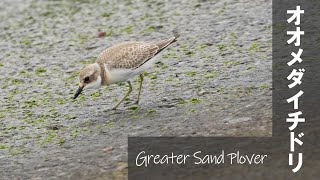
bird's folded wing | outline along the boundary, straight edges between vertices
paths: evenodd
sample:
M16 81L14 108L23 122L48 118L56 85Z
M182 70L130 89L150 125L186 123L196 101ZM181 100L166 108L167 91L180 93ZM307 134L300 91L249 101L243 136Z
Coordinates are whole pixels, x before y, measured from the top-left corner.
M160 48L155 44L154 43L138 42L125 42L120 44L119 44L106 49L98 56L97 61L98 63L102 63L107 64L110 69L116 68L117 69L134 69L138 67L154 56L158 52Z

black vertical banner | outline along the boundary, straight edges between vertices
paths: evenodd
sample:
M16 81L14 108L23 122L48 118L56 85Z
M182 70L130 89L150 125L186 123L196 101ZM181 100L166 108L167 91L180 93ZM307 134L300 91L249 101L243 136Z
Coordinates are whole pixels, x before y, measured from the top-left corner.
M273 58L273 98L273 137L267 137L143 137L129 137L128 155L129 179L211 179L319 179L320 175L320 114L320 69L320 0L306 0L302 1L290 0L273 0L273 34L272 38ZM301 84L291 88L287 86L294 81L286 79L294 70L305 69ZM291 14L287 14L287 10L294 10L299 6L305 12L301 16L301 24L295 26L294 22L288 23ZM288 128L293 124L286 121L288 114L298 112L302 113L300 117L305 118L305 122L300 122L294 130ZM292 35L287 35L287 31L295 31L298 26L304 33L300 38L301 45L296 47L293 43L287 44ZM295 144L293 155L292 165L289 165L290 141L290 132L295 132L295 138L301 139L302 145ZM294 109L293 103L288 103L287 99L297 94L300 90L304 93L299 99L299 109ZM293 59L292 53L298 54L300 48L304 50L301 56L302 62L288 66L288 62ZM301 169L295 173L291 170L297 166L299 153L303 154ZM304 136L299 136L302 132Z
M276 1L273 1L273 94L273 139L281 139L284 154L287 155L285 163L288 164L290 149L290 132L295 132L294 137L300 139L303 143L301 146L295 143L295 150L293 154L293 165L286 167L291 170L298 164L298 153L303 153L303 161L301 169L294 174L290 171L290 176L300 179L304 178L311 179L316 179L319 174L317 170L320 164L319 146L320 118L320 93L319 89L320 73L320 53L319 49L320 45L320 2L315 0L296 0ZM287 86L295 81L286 79L291 74L293 70L299 71L299 69L305 71L301 80L302 83L291 88ZM300 112L299 118L305 118L305 122L300 122L292 131L288 130L292 123L286 122L286 118L290 118L288 114ZM295 46L295 41L290 44L287 42L293 35L287 35L287 31L295 31L300 27L300 31L304 31L304 35L300 35L300 46ZM293 14L287 14L287 10L296 10L298 5L305 12L300 15L300 24L295 24L296 19L289 23L287 21ZM294 109L294 102L288 103L286 100L296 95L301 91L304 93L298 98L298 109ZM302 63L296 62L290 66L287 64L301 51L301 57ZM304 133L301 138L297 135Z

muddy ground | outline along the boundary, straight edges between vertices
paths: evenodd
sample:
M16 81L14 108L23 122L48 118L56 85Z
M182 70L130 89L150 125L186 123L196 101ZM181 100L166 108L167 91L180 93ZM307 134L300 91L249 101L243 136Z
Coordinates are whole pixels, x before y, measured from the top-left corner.
M112 0L68 1L4 0L0 3L0 167L1 179L95 179L126 179L127 136L271 136L271 0L224 0L209 1L202 0L182 1L118 1ZM87 90L76 100L71 99L78 85L77 75L80 69L87 64L94 62L98 54L108 46L127 40L155 40L172 36L174 31L180 32L179 41L167 49L160 57L161 62L147 72L143 87L142 97L139 106L131 104L136 100L138 84L134 78L134 90L128 100L115 111L110 110L128 89L127 84L116 84L96 90ZM97 38L99 30L107 33L105 37Z

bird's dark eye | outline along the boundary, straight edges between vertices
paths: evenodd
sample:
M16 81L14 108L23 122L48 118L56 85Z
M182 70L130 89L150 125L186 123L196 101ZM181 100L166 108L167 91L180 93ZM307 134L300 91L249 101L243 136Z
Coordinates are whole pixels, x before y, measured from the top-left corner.
M84 81L87 82L89 81L89 76L85 77Z

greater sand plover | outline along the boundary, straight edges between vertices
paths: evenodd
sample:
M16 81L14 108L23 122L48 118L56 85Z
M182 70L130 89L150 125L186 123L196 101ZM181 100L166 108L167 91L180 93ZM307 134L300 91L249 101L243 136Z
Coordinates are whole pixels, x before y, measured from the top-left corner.
M97 58L96 63L88 65L81 69L79 77L79 87L74 96L74 99L78 97L82 91L82 90L92 88L99 88L103 85L109 85L115 83L127 81L129 87L129 91L125 95L116 105L113 109L116 109L126 98L132 91L130 79L139 74L140 79L140 83L138 97L136 103L139 103L140 98L143 79L142 72L148 69L154 64L156 60L155 56L171 44L176 41L177 37L173 37L155 42L136 42L132 41L128 42L124 42L110 47L104 50Z

